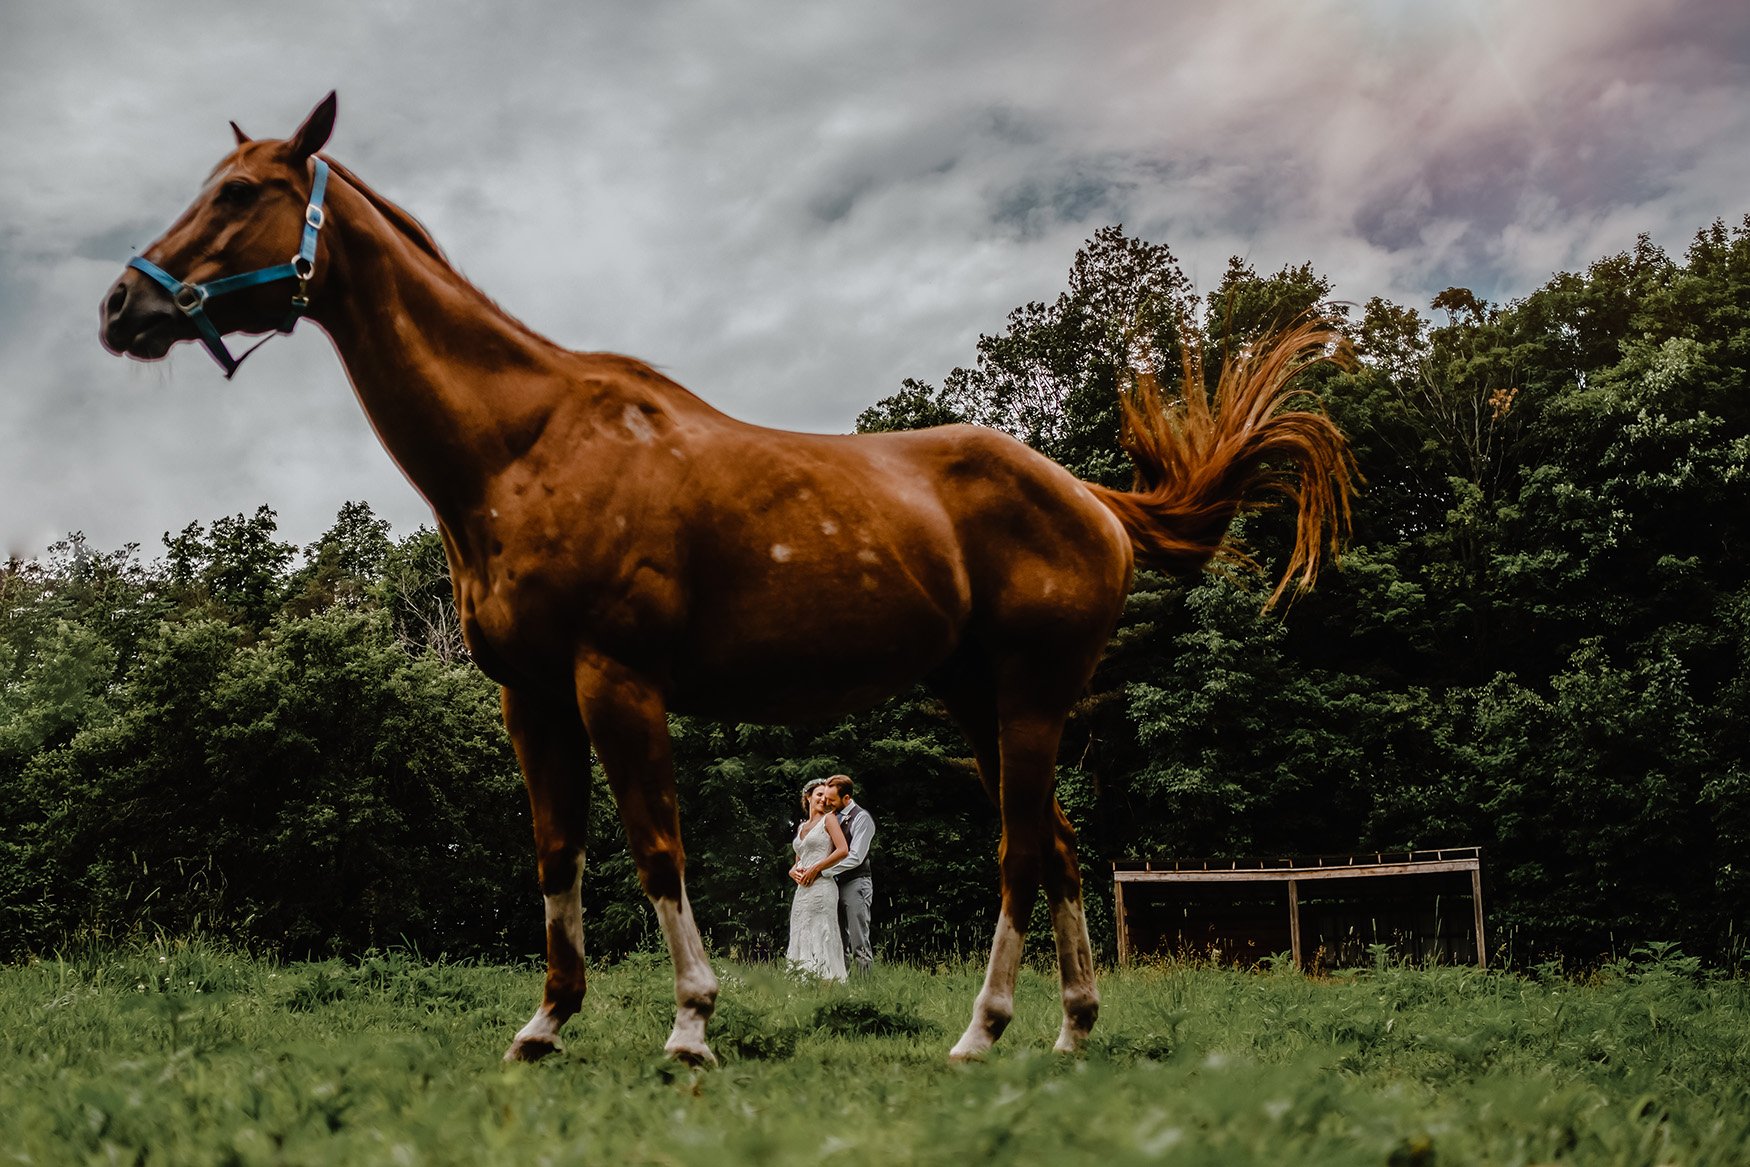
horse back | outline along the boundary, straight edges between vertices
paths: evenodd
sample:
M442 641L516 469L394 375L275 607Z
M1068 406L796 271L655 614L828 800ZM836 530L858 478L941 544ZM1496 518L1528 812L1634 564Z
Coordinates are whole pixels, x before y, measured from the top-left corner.
M519 463L488 492L473 531L453 541L459 607L478 657L494 676L565 670L582 653L604 654L661 679L676 709L751 720L820 716L870 704L901 690L940 663L969 636L1059 634L1079 642L1109 630L1130 578L1129 542L1104 508L1068 472L1006 435L969 425L877 435L817 435L765 429L692 407L695 398L657 407L605 399L548 426L548 444Z

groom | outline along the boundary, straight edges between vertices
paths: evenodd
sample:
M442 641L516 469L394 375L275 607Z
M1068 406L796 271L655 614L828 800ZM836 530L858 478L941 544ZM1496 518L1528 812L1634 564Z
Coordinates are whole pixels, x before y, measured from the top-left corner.
M849 855L824 872L838 879L842 934L850 954L862 973L870 972L873 961L870 927L873 889L869 856L876 829L874 818L853 800L854 782L848 775L839 774L828 778L827 784L832 793L831 805L838 815L846 837Z

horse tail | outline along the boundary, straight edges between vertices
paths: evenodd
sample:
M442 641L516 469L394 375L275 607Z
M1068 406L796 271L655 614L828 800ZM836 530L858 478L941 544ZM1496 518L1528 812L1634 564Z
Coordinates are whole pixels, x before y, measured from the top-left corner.
M1292 584L1299 592L1311 587L1327 554L1334 555L1348 537L1356 469L1346 438L1323 411L1294 403L1310 394L1292 385L1300 374L1320 363L1353 364L1347 339L1326 321L1310 319L1267 337L1224 359L1212 404L1199 357L1190 344L1183 349L1181 397L1167 404L1153 375L1139 375L1132 389L1122 395L1122 442L1135 463L1135 483L1130 492L1085 484L1123 523L1141 565L1184 576L1217 559L1253 567L1251 559L1226 536L1236 514L1269 506L1275 495L1297 505L1295 543L1283 576L1264 606L1270 609Z

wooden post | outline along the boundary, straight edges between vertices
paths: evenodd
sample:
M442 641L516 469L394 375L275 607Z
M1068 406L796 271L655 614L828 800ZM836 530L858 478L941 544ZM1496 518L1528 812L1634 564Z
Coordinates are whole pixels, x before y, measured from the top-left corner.
M1475 935L1479 968L1487 968L1483 907L1481 891L1480 866L1472 869L1471 878L1473 898Z
M1289 908L1292 958L1298 970L1304 971L1298 895L1298 880L1290 877L1287 881Z
M1120 966L1127 966L1130 962L1130 945L1128 923L1124 901L1124 881L1115 879L1114 890L1114 910L1116 926L1117 958Z

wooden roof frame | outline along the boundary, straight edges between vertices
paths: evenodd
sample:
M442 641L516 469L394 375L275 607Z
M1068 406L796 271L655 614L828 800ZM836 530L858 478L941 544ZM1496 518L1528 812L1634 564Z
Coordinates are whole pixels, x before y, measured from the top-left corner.
M1265 859L1189 859L1137 862L1113 862L1115 913L1119 964L1129 964L1132 956L1124 899L1126 884L1273 882L1286 883L1292 956L1297 967L1304 969L1300 919L1299 886L1302 881L1469 872L1471 882L1478 967L1487 968L1481 886L1481 849L1475 846L1395 852L1357 852L1335 855Z

